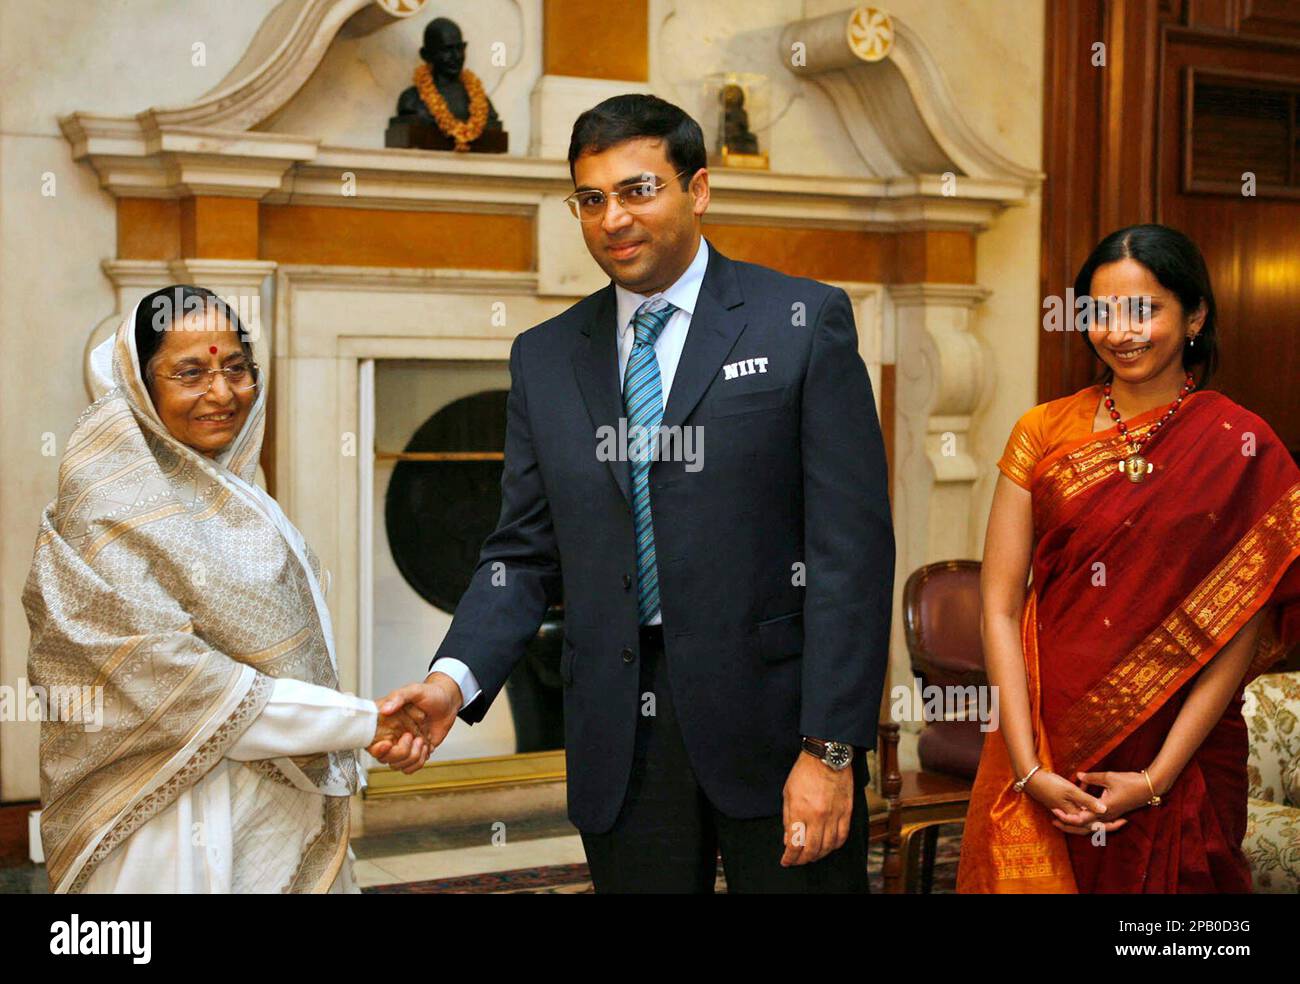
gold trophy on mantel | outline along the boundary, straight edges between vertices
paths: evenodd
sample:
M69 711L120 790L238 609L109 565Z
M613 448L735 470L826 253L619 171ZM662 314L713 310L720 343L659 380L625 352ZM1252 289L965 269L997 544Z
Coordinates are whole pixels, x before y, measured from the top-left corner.
M709 162L713 166L754 169L769 169L769 159L766 146L769 126L770 98L770 82L766 75L752 73L728 72L711 75L705 78L707 112L703 115L711 124L712 133L707 135L711 149Z

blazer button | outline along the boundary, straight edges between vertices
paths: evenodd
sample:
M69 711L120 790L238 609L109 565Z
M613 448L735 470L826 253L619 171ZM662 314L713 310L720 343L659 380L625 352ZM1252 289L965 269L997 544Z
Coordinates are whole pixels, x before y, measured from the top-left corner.
M635 659L635 653L629 648L624 648L621 653L624 663L632 663Z
M632 581L631 576L625 573L622 578L623 586L625 590L630 590L631 585Z

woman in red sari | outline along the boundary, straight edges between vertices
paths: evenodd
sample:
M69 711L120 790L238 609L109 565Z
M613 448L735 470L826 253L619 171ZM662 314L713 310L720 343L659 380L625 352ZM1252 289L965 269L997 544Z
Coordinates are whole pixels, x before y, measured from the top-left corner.
M1214 299L1203 259L1192 241L1169 227L1145 225L1119 230L1098 244L1076 278L1091 347L1105 368L1102 383L1033 409L1018 421L1006 448L990 514L982 572L983 637L990 682L999 688L1000 728L987 737L968 812L958 876L958 892L1249 892L1252 878L1241 845L1247 822L1247 734L1240 712L1243 686L1300 635L1300 468L1263 420L1204 385L1216 363Z

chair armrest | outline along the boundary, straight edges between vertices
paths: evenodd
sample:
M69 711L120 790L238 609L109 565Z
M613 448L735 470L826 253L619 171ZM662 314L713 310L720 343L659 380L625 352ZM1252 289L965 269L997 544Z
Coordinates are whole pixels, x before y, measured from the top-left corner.
M1300 893L1300 809L1253 798L1248 798L1248 819L1243 848L1251 867L1255 893Z
M1300 672L1261 675L1245 688L1242 716L1247 726L1249 739L1248 768L1249 796L1278 803L1286 803L1288 799L1284 777L1300 757L1300 729L1295 726L1300 713Z

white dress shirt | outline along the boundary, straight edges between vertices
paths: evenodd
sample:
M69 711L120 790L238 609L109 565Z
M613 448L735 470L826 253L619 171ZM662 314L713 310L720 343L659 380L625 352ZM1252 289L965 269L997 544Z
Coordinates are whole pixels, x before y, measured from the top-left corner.
M708 264L708 246L702 235L695 257L680 277L664 291L651 295L638 294L615 283L620 391L635 338L631 325L637 309L647 301L661 296L676 308L655 343L655 352L660 370L663 406L667 406L670 390L683 349ZM435 661L430 672L443 672L457 682L463 696L463 706L467 706L482 693L472 670L462 661L449 656ZM647 624L656 625L662 624L661 612L656 612Z

